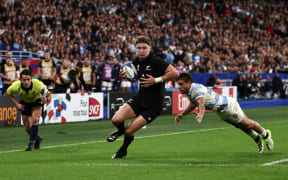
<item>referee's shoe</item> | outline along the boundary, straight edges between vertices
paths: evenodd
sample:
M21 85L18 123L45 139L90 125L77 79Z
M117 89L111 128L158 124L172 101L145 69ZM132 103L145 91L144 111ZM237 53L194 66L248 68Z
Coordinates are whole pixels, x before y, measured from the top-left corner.
M34 147L34 149L40 149L40 145L43 139L44 138L39 137L39 139L35 140Z

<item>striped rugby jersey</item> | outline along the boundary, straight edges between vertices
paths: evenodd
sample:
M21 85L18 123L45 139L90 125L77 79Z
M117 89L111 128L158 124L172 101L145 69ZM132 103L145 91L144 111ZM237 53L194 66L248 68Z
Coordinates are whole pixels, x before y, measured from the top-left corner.
M219 112L223 111L224 109L228 104L228 98L225 96L220 95L216 93L210 88L208 88L202 85L202 84L193 83L192 82L191 87L187 95L187 96L191 103L195 104L196 100L201 97L204 97L205 101L205 108L208 110L213 110Z

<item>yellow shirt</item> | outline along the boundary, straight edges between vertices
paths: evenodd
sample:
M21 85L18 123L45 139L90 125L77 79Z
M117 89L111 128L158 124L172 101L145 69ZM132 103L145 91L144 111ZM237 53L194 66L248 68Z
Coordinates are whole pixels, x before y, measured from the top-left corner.
M40 81L36 79L32 79L32 86L27 90L23 89L21 85L21 81L19 80L16 81L12 83L12 85L7 89L7 93L8 95L12 95L17 94L19 98L23 101L27 103L31 103L36 102L37 99L42 98L42 97L44 94L48 94L49 92L46 86Z

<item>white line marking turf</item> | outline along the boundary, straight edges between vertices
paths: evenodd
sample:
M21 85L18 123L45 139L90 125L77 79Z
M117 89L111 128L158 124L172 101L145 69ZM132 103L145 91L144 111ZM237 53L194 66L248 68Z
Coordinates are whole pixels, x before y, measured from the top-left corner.
M177 132L173 133L159 134L147 136L143 136L135 137L137 139L147 138L158 137L173 135L185 134L189 133L204 132L208 131L221 130L230 128L232 127L228 127L226 128L216 128L206 129L190 131ZM93 141L85 142L70 144L66 144L50 146L41 147L41 149L49 149L63 147L76 146L80 145L93 144L108 142L103 140L101 141ZM14 150L0 151L0 154L16 152L21 152L25 150L21 149L16 149ZM120 140L124 140L122 139L117 139Z
M280 160L274 161L271 162L262 164L262 166L271 166L279 164L284 162L288 162L288 159L284 159Z
M147 167L145 166L152 167L263 167L263 164L215 164L203 163L201 164L197 163L193 164L193 163L180 164L158 163L149 163L145 164L137 163L139 164L133 163L109 163L74 163L73 165L77 166L94 167L101 167L105 166L110 167ZM288 167L288 165L280 165L272 164L274 165L270 165L271 168L271 166L276 167Z
M220 130L234 128L232 127L227 127L223 128L216 128L206 129L190 131L177 132L173 133L159 134L158 135L144 136L134 137L137 139L147 138L156 137L166 136L173 135L185 134L188 133L203 132L216 130ZM76 146L81 145L92 144L103 143L107 141L88 141L90 142L85 142L70 144L66 144L50 146L41 147L41 149L49 149L63 147ZM0 151L0 154L11 153L16 152L20 152L25 151L22 149L13 149L15 150ZM275 122L268 122L264 124L267 124L285 123L288 121L279 121Z
M283 160L279 160L267 163L261 164L191 164L193 163L185 164L169 164L165 163L151 164L128 164L102 163L98 164L94 163L88 163L82 164L78 163L74 163L75 166L92 166L90 167L97 166L119 166L132 167L151 166L162 167L166 166L177 167L225 167L242 167L271 166L288 167L288 165L278 165L283 162L288 162L288 159L281 159ZM159 135L144 136L134 137L137 139L147 138L158 137L166 136L183 134L190 133L202 132L218 130L229 129L233 127L227 127L225 128L215 128L198 130L190 131L177 132L173 133L157 134ZM41 149L49 149L63 147L75 146L82 145L90 144L103 143L107 141L90 141L88 142L77 143L71 144L67 144L51 146L41 147ZM23 152L23 149L14 149L16 150L0 151L0 154L10 153L17 152ZM264 123L267 124L271 124L274 122L270 122L268 123ZM287 122L285 121L279 121L280 123L283 122Z

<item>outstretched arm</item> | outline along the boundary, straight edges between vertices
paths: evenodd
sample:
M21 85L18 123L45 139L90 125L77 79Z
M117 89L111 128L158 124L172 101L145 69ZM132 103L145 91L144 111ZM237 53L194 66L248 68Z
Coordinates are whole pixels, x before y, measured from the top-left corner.
M174 120L176 125L178 125L183 117L190 112L196 108L196 105L195 105L190 102L183 112L179 114L176 115Z
M205 101L204 97L201 97L196 100L196 101L198 108L198 112L196 113L196 117L195 117L197 121L197 123L201 123L202 120L205 112Z

